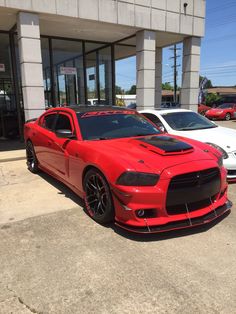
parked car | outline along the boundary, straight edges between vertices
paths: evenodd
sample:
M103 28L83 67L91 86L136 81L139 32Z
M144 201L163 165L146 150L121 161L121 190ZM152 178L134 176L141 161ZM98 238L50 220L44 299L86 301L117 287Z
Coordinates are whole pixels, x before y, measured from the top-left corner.
M198 104L198 113L204 116L205 116L206 111L210 110L212 108L208 106L203 104Z
M113 221L122 228L135 232L150 233L190 227L207 223L215 219L228 211L231 205L227 198L226 170L222 165L222 154L213 147L199 142L170 135L163 134L147 119L135 111L116 107L80 107L51 108L36 120L25 124L24 132L26 147L28 169L35 174L40 169L60 180L85 200L85 206L89 215L98 223L107 223Z
M179 108L180 106L180 104L179 103L169 102L165 102L161 103L161 108Z
M187 109L177 109L173 110L145 110L140 112L144 115L164 131L170 134L181 136L204 142L216 148L222 152L224 158L223 162L228 171L227 178L229 182L236 182L236 130L219 126L199 114Z
M234 118L234 114L236 111L236 104L232 103L226 103L219 105L217 108L213 108L207 111L205 115L206 115L207 118L217 120L225 120L227 121L233 118Z

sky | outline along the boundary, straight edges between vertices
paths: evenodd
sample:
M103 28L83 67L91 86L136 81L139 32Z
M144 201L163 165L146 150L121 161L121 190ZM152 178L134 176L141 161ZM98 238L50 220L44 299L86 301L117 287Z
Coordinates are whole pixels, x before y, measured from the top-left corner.
M232 86L236 85L236 0L206 0L206 13L205 36L202 40L201 51L201 63L200 74L211 80L214 86ZM116 62L116 85L120 86L127 91L131 86L136 84L136 58L133 57ZM163 48L163 82L169 82L173 85L173 60L169 58L173 57L173 51L169 50L169 48ZM178 85L181 86L182 49L182 44L177 45L180 49L178 53L180 56L178 59Z

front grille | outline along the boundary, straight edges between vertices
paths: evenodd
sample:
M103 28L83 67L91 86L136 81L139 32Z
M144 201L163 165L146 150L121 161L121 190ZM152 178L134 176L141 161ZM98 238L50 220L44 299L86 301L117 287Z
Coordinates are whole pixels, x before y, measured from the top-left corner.
M228 175L236 175L236 170L229 170L227 171Z
M217 197L220 191L221 182L220 179L220 173L218 168L212 168L202 171L189 173L181 175L175 176L171 181L169 185L167 196L166 204L166 208L168 215L174 215L181 214L194 211L209 206Z
M200 184L210 183L213 179L214 180L219 177L219 172L218 168L211 168L206 170L198 172L194 172L177 176L172 179L168 189L172 190L186 188L198 186Z

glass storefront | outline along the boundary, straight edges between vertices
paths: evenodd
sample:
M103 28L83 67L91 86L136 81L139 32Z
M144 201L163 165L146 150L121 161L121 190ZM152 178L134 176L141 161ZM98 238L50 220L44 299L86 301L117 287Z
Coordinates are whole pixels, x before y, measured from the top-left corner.
M90 105L101 104L112 105L113 98L112 63L113 62L111 45L106 44L73 40L66 39L42 37L41 42L43 70L45 97L45 107L68 105Z
M0 43L1 41L0 50L0 139L11 138L19 138L22 134L23 108L22 101L20 104L20 99L21 93L19 92L17 83L16 83L18 75L16 61L17 56L16 53L18 48L15 44L14 38L14 34L0 32Z
M101 104L110 105L114 104L115 95L114 66L114 50L112 44L61 38L54 38L42 35L41 40L42 63L44 84L45 104L45 108L57 106L72 105L92 105ZM24 118L24 109L22 95L19 54L17 34L13 32L0 32L0 134L0 138L23 138L22 133Z

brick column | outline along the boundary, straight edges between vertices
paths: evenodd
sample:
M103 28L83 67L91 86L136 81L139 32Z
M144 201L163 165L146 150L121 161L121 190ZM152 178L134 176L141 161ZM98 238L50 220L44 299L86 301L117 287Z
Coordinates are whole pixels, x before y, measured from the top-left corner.
M136 47L137 81L136 85L137 87L137 108L138 110L146 108L154 109L155 99L155 60L156 38L156 33L152 31L145 30L137 33L136 38Z
M39 18L37 14L26 13L21 11L18 15L17 23L18 31L18 37L19 53L21 70L22 84L24 106L25 118L26 120L38 117L45 109L44 88L42 68L42 63L41 48L40 39Z
M183 70L182 79L182 83L180 103L182 108L190 109L197 112L198 97L199 89L199 80L200 60L200 56L201 38L195 37L189 37L184 40L183 47L183 61L182 72Z
M159 108L161 107L162 97L162 48L156 48L156 56L155 81L155 108Z

